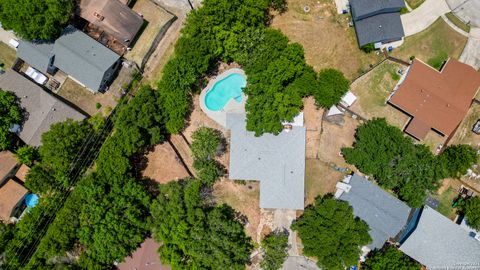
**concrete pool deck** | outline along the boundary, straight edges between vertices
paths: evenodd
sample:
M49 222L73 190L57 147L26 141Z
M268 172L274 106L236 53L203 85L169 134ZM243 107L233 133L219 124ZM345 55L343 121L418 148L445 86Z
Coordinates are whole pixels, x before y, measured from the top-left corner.
M222 80L230 75L235 73L241 75L246 79L246 74L242 69L236 68L232 68L220 74L209 82L208 84L201 92L199 99L201 109L205 114L223 127L227 128L226 117L228 113L245 113L245 104L247 97L242 90L242 101L239 103L232 98L226 103L222 110L218 111L213 111L207 108L205 101L206 94L210 91L217 82Z

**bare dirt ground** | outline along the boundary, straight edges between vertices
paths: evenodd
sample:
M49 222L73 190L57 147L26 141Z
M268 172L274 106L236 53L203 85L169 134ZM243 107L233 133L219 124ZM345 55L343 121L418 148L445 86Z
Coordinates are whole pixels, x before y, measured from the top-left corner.
M383 56L373 53L367 54L359 49L357 43L353 27L348 27L349 15L337 15L334 1L320 0L288 0L288 10L283 14L275 16L272 23L272 27L281 30L291 41L300 43L305 48L305 56L307 63L313 66L317 71L324 68L335 68L341 70L349 79L353 79L369 67L370 64L375 64L381 60ZM310 7L310 12L304 13L304 6Z
M173 16L165 10L159 6L154 4L151 0L139 0L134 3L133 10L142 15L147 24L145 28L133 46L133 49L125 55L126 58L135 62L140 66L145 55L151 46L156 36L160 30Z
M166 143L160 144L155 146L153 151L149 152L146 156L147 162L147 166L142 173L143 177L149 178L161 184L167 183L173 180L177 180L182 179L189 177L189 175L180 161L179 158L169 143L165 142Z

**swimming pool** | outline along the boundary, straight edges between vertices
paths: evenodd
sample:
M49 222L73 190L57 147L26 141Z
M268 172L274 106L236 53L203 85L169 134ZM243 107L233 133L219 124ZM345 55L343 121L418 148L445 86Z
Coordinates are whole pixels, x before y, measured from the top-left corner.
M234 99L238 103L242 103L242 90L246 85L246 80L244 76L238 73L234 73L215 83L215 84L207 93L205 97L205 105L209 110L214 111L219 111L223 109L230 99Z

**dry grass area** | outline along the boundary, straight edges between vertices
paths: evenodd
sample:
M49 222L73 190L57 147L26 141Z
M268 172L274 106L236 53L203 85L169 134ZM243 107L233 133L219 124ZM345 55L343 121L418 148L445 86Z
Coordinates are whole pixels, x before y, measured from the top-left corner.
M367 54L360 50L358 47L353 27L348 26L350 15L337 15L334 1L319 0L288 0L288 10L283 14L275 16L272 23L272 27L281 30L291 41L300 43L305 48L305 55L307 63L313 66L317 71L324 68L335 68L340 70L345 74L347 78L352 79L368 68L370 64L378 63L382 59L382 55L377 55L373 53ZM303 9L306 4L312 9L309 13L305 13Z
M148 24L146 26L140 36L136 41L134 45L132 50L124 56L128 59L134 61L140 66L145 55L148 51L152 44L156 36L160 30L173 16L159 6L156 5L149 0L139 0L134 3L133 9L135 12L140 13Z
M257 239L257 231L260 223L261 212L259 204L259 182L255 181L250 181L244 184L226 179L221 180L214 184L214 191L213 193L218 203L225 203L229 205L246 217L249 220L245 227L247 233L254 241L258 241L261 239Z
M450 144L468 144L472 146L476 147L480 146L480 135L475 134L472 130L473 126L480 118L480 105L476 103L473 103L466 116L460 125L455 134L449 143Z
M335 186L337 182L343 180L343 173L336 171L329 166L328 163L315 159L306 159L305 184L306 196L305 200L307 205L314 202L315 197L329 193L335 193Z
M357 100L350 109L362 116L368 119L379 117L386 118L389 123L402 129L407 122L409 117L386 103L387 99L391 93L400 78L397 72L400 69L405 69L405 67L396 63L389 61L385 61L367 74L354 82L351 86L351 91L357 96Z
M442 136L432 130L430 130L422 141L418 142L419 143L427 145L431 150L433 153L438 154L440 149L439 147L440 145L444 145L447 138L447 137Z
M400 48L393 50L392 54L393 56L407 61L411 56L415 56L417 58L434 66L450 57L458 59L462 52L468 38L458 33L449 26L449 25L440 18L438 20L425 30L417 34L405 38L405 42Z
M2 42L0 42L0 67L3 63L3 68L7 69L11 67L12 67L13 64L16 58L16 51L8 45Z
M167 183L173 180L177 180L182 179L189 177L189 175L175 152L169 143L165 142L166 143L160 144L155 146L153 151L149 152L146 156L147 161L147 165L142 174L143 176L151 179L161 184Z
M418 7L424 2L426 1L424 0L406 0L406 1L411 8L414 9Z
M108 91L105 93L100 93L94 94L88 90L71 79L67 78L65 82L61 87L57 94L70 102L91 116L101 112L104 115L108 115L110 112L116 105L120 96L117 91ZM101 104L101 108L97 108L97 104Z

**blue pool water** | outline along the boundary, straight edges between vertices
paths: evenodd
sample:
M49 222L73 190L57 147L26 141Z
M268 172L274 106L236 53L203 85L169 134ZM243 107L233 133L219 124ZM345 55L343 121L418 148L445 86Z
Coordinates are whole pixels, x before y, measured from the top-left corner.
M205 104L208 109L212 111L218 111L222 110L229 100L233 98L236 102L240 103L242 100L242 90L246 85L246 79L242 75L237 73L234 73L215 83L215 84L207 93L205 97Z
M27 206L28 207L32 208L36 206L38 204L39 200L38 196L35 194L30 194L25 197L25 202Z

